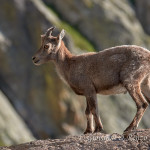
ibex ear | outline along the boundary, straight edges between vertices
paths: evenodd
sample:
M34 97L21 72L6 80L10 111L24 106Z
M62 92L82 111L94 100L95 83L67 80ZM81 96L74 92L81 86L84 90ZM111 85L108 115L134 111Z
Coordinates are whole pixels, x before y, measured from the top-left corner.
M65 30L63 28L57 38L58 40L57 51L59 49L61 45L61 41L65 35Z
M62 40L65 35L65 31L66 30L62 29L59 35L59 40Z

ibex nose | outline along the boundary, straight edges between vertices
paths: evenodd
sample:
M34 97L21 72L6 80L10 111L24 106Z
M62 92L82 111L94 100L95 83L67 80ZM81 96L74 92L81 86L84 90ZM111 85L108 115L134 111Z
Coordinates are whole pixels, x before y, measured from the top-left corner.
M33 55L32 60L33 60L37 57L35 57Z

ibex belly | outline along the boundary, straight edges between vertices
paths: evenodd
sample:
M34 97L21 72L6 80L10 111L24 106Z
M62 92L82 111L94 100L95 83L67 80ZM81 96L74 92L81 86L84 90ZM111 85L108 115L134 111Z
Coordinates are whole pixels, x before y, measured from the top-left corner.
M150 73L143 81L141 85L141 88L142 92L144 95L145 96L150 99Z
M116 86L113 86L112 88L105 90L101 90L97 93L104 95L113 95L117 94L126 93L127 91L125 87L124 87L120 84Z

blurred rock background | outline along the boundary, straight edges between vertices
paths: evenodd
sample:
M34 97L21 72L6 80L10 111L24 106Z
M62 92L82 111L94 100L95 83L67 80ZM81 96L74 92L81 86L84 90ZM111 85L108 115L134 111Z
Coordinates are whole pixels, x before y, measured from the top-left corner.
M54 34L56 36L63 27L68 32L64 41L71 52L77 54L89 51L99 51L112 46L130 44L135 44L150 49L150 0L62 0L0 0L0 145L11 145L30 141L35 139L57 138L72 134L73 135L81 134L85 128L86 124L84 112L85 108L85 98L74 94L70 88L61 81L57 75L53 64L47 64L37 67L33 65L31 58L40 45L40 35L44 33L46 29L52 26L58 27ZM108 96L98 96L100 113L104 127L104 129L107 133L111 133L115 132L120 133L127 127L135 115L136 107L133 101L127 93L126 95ZM150 112L148 108L140 124L139 128L150 128L150 122L149 120Z

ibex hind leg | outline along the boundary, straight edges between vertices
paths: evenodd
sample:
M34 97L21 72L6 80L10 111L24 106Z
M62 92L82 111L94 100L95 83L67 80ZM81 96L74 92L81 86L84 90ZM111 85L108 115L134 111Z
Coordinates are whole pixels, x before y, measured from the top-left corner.
M133 100L134 100L137 107L137 111L135 116L133 120L129 126L128 126L124 132L130 131L137 128L139 123L143 116L145 111L148 106L148 104L143 95L141 89L141 84L144 78L146 77L147 73L146 74L145 70L137 70L139 71L131 72L130 72L129 76L123 76L127 78L122 78L122 82L123 84L126 88Z
M146 101L141 92L140 87L139 85L134 83L133 85L130 84L126 85L126 87L130 95L133 99L135 102L137 107L137 111L135 116L133 120L130 125L126 128L125 132L128 131L129 131L133 130L137 128L139 123L143 116L146 109L148 105L147 101Z

